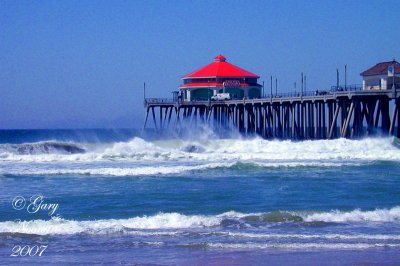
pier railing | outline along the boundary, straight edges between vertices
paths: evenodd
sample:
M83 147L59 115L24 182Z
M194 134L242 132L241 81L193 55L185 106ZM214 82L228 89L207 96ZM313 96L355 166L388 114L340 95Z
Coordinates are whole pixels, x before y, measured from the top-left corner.
M288 98L305 97L322 96L336 94L347 93L351 92L362 91L362 85L356 84L351 85L333 86L329 89L323 90L310 91L300 92L291 92L265 95L260 97L256 99L263 99ZM144 104L162 104L164 105L180 103L183 104L198 103L211 102L211 99L202 97L191 98L191 101L183 101L177 98L146 98ZM243 98L233 98L230 100L243 100Z
M145 98L144 103L147 104L173 104L177 102L177 100L170 98Z
M331 91L335 92L350 91L361 91L363 90L363 86L359 84L354 84L350 85L336 86L331 86Z
M400 139L400 96L396 89L380 90L362 90L361 85L351 85L347 86L333 86L328 90L315 91L282 93L274 95L269 95L256 99L232 99L224 101L213 101L203 98L196 98L191 101L184 101L180 98L150 98L145 100L147 110L144 127L145 128L150 114L153 119L153 126L160 132L167 129L173 120L173 129L182 132L192 125L196 125L197 121L202 121L217 130L234 128L243 134L256 134L265 138L292 139L300 140L309 139L358 138L365 136L380 135L394 135ZM159 112L159 116L155 114L157 108Z
M276 98L297 97L303 97L316 96L334 94L334 93L349 92L362 91L362 85L356 84L352 85L340 86L333 86L329 89L324 90L320 90L300 92L296 92L282 93L265 95L263 98L267 99L270 98Z

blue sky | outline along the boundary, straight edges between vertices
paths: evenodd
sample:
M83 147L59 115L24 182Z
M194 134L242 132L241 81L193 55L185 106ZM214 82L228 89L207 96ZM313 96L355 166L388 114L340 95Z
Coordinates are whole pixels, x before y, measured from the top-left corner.
M307 74L307 87L311 90L327 88L336 83L336 67L344 76L344 65L348 64L348 83L361 83L360 72L379 62L400 58L400 1L131 1L3 1L0 6L0 128L68 128L113 127L118 128L141 127L144 116L142 85L146 80L148 97L168 97L179 85L181 76L211 62L216 55L223 54L231 62L261 76L260 83L264 80L269 83L270 74L278 78L280 92L293 91L293 82L300 83L300 72Z

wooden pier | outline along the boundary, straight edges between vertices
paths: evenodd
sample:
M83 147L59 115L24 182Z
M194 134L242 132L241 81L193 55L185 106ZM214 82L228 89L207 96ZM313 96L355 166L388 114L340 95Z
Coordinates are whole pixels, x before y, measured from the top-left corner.
M326 92L322 95L315 93L308 93L307 95L291 94L264 97L259 99L247 99L223 101L197 101L183 102L175 100L150 98L145 99L146 115L144 127L148 126L148 121L152 119L154 128L161 133L168 130L181 131L200 123L204 123L217 130L221 129L236 130L245 135L258 135L267 139L282 139L305 140L344 138L356 139L367 136L382 135L394 135L400 139L400 95L394 90L357 90Z

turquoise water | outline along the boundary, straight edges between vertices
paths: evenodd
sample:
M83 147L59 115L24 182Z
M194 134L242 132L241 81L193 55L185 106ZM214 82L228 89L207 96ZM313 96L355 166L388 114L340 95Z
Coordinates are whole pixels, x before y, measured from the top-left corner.
M396 264L400 262L400 150L390 138L351 140L343 139L299 142L281 141L268 141L257 138L243 138L235 137L220 139L211 132L187 139L164 139L140 136L134 130L116 131L1 131L0 151L0 263L5 265L74 263L79 264L122 264L197 265L212 264L223 265L264 264L309 265L332 264ZM47 246L41 255L12 256L15 246Z

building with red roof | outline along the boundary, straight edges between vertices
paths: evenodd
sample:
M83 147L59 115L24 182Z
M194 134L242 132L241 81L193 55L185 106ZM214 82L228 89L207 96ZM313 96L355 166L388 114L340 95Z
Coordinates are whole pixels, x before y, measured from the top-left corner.
M400 63L394 60L390 61L384 62L379 63L372 67L359 74L363 77L363 90L383 90L392 89L394 80L396 86L399 87L400 81Z
M201 68L182 77L182 84L180 87L180 92L185 101L202 100L208 100L212 95L216 95L218 93L229 93L233 99L254 98L259 98L261 95L261 85L256 82L259 76L232 64L226 61L225 57L221 55L218 55L213 62Z

